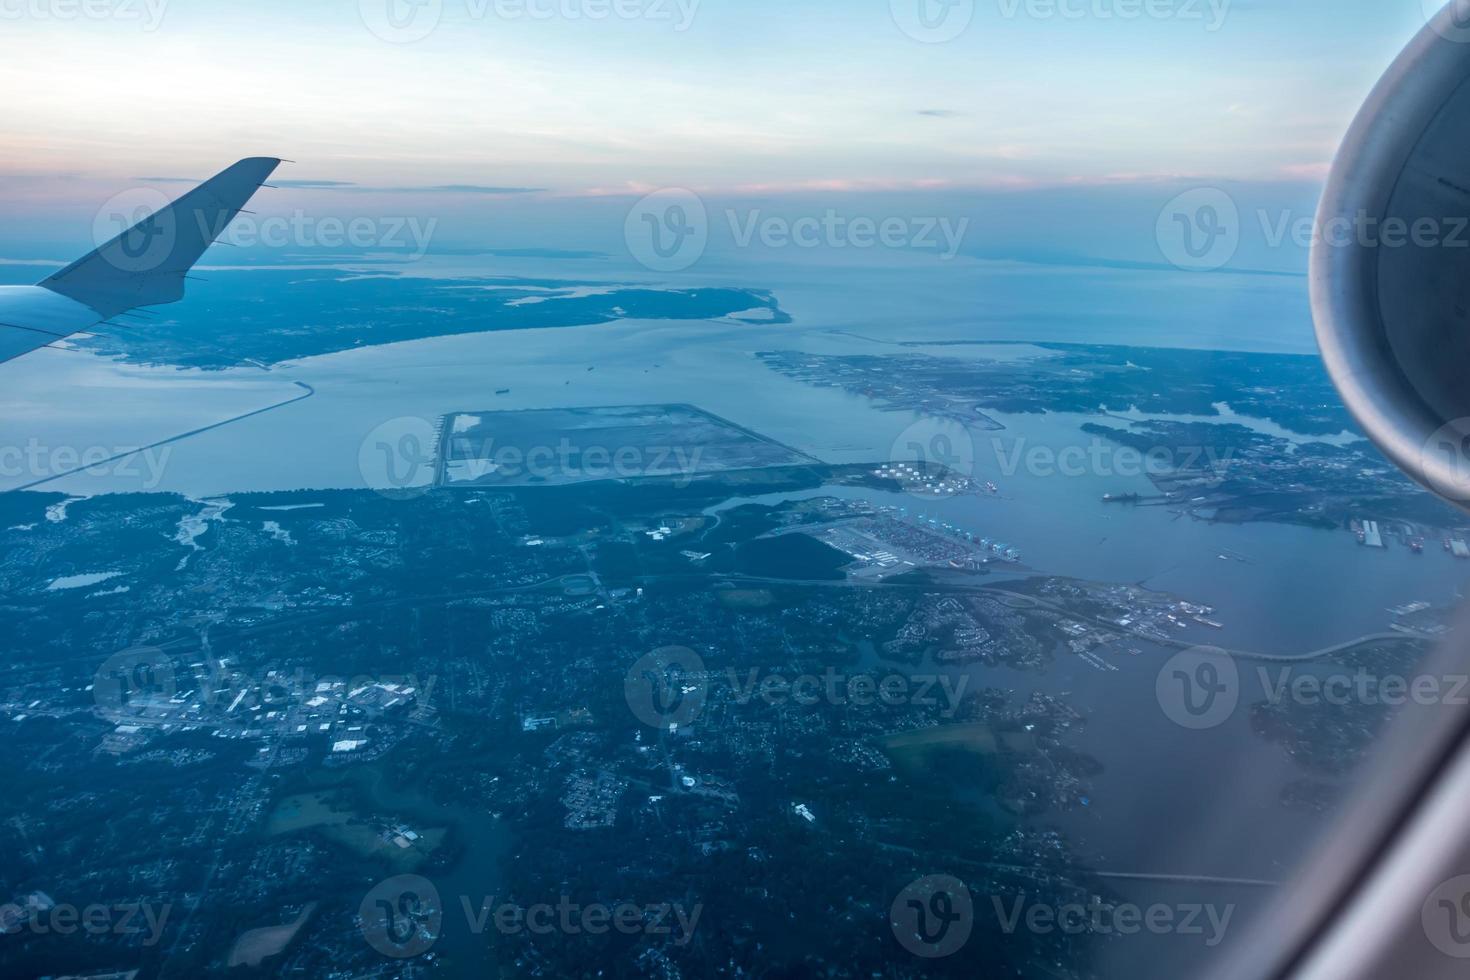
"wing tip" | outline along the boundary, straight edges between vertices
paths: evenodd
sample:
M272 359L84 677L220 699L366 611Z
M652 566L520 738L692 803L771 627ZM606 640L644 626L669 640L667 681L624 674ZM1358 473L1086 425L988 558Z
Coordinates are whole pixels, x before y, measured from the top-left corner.
M217 176L232 173L246 172L263 174L262 179L270 174L284 161L280 158L260 156L243 158L228 167Z

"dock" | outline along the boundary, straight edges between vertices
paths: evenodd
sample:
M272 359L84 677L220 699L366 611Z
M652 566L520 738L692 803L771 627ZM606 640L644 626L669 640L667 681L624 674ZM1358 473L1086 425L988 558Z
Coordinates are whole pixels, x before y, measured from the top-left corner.
M1364 539L1363 543L1369 547L1380 548L1384 548L1385 546L1378 522L1369 520L1363 522L1363 529Z

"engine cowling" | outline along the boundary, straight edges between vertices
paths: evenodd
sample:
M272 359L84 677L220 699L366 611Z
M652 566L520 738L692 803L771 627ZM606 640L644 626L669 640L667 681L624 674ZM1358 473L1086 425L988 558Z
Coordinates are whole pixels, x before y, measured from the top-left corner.
M1389 458L1429 489L1470 510L1470 16L1470 2L1455 0L1421 32L1382 78L1353 123L1334 164L1319 210L1311 261L1311 295L1317 337L1326 365L1346 404L1367 433Z

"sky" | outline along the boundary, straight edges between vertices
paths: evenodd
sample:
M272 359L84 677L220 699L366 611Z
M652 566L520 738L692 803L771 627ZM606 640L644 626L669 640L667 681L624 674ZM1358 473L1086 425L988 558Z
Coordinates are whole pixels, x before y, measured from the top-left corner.
M268 207L435 215L453 226L457 217L499 215L493 245L546 245L582 210L674 185L720 200L799 202L913 199L927 194L983 202L1019 215L996 234L1024 234L1029 204L1072 200L1072 212L1109 209L1107 202L1211 181L1309 203L1353 114L1391 58L1425 22L1425 0L312 0L0 0L0 169L0 205L11 219L0 242L12 257L20 239L46 239L56 222L81 222L112 194L139 185L177 192L176 180L201 179L244 155L271 155L296 161L279 174L285 188ZM467 244L488 222L476 219L448 233Z

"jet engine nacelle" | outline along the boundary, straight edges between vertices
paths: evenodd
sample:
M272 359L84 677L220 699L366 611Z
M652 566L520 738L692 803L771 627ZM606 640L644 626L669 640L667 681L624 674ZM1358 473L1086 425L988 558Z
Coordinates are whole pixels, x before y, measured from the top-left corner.
M1351 127L1332 170L1318 214L1311 263L1311 295L1318 340L1325 362L1346 404L1373 441L1400 467L1438 494L1470 510L1470 1L1455 0L1411 43L1378 84Z

